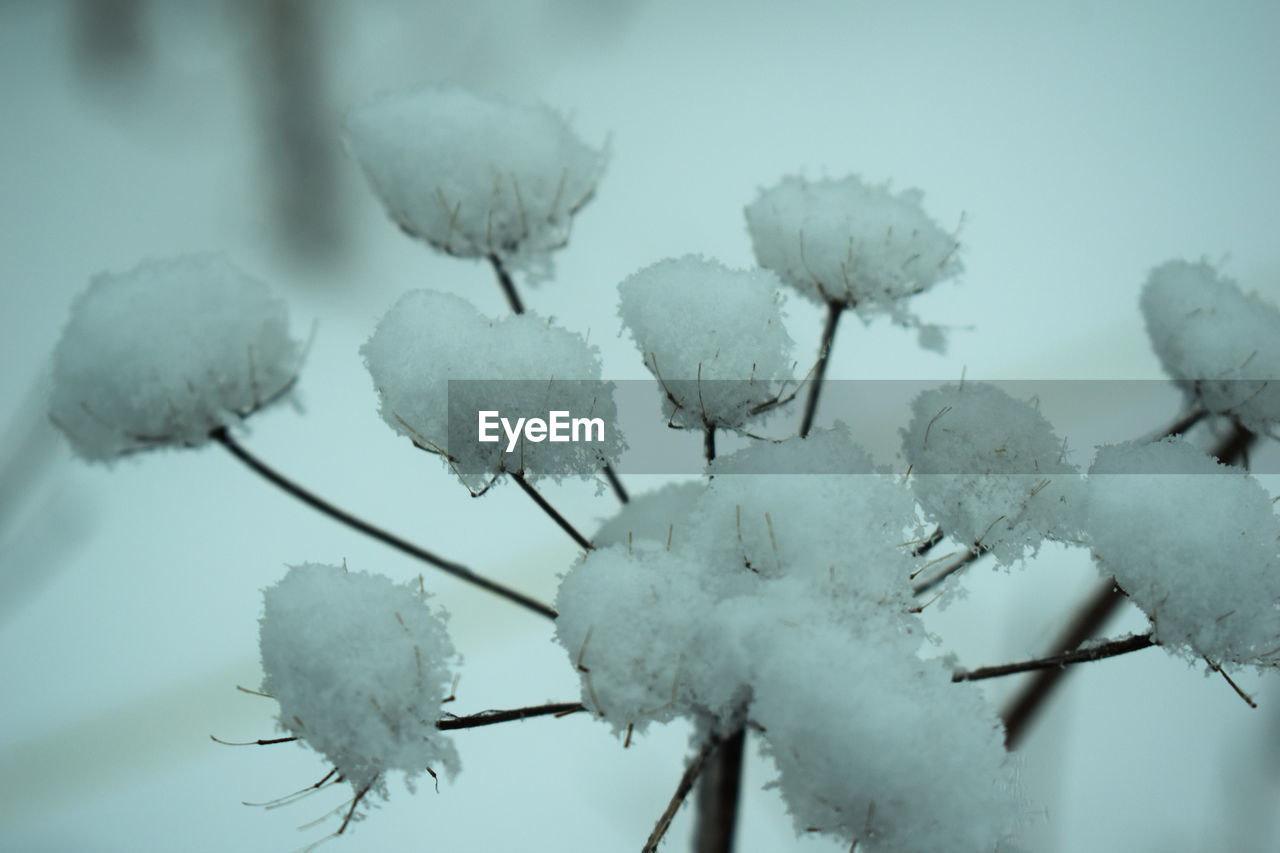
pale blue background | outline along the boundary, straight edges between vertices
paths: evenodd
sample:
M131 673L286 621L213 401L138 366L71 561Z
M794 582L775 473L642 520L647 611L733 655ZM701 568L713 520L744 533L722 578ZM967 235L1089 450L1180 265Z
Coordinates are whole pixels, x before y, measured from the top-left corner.
M512 487L472 502L456 481L381 424L357 348L398 293L424 285L463 293L493 314L506 309L487 268L436 256L392 228L339 147L329 147L334 191L321 201L340 230L331 252L302 256L282 243L274 183L285 171L264 142L266 64L257 3L144 3L144 57L111 71L85 63L72 41L75 3L10 2L0 8L0 426L0 732L0 849L21 850L294 850L321 835L294 829L340 803L337 792L269 813L239 805L297 789L324 774L316 757L294 746L229 749L207 739L271 736L273 703L234 690L260 681L255 641L261 589L296 561L339 561L409 579L419 567L281 497L217 451L159 453L106 470L77 463L43 425L41 375L70 303L93 273L184 250L223 250L290 299L299 335L318 325L299 391L305 414L284 408L255 417L247 444L286 471L359 512L549 600L574 547ZM624 2L479 0L467 3L318 2L318 128L334 134L342 109L385 89L446 78L555 104L588 140L612 139L614 156L596 199L582 214L553 284L525 292L530 306L592 336L613 379L645 375L614 314L615 284L637 268L667 256L699 251L740 267L752 262L741 210L759 188L788 173L863 177L924 188L928 212L949 226L965 214L964 279L916 301L926 319L955 326L949 358L918 351L912 335L886 325L842 327L831 372L840 377L1156 378L1135 300L1147 269L1172 257L1219 259L1244 286L1278 298L1280 7L1273 3ZM1153 650L1079 671L1021 755L1032 851L1271 851L1280 843L1272 812L1280 786L1280 690L1245 675L1264 707L1252 712L1226 687ZM456 734L464 772L438 794L399 790L333 850L638 850L680 775L687 731L674 725L622 750L603 727L575 717ZM542 621L449 580L429 575L466 659L458 711L577 698L577 679ZM1096 575L1082 552L1052 557L1012 575L975 571L971 598L929 618L969 666L1035 655ZM741 850L845 850L813 837L796 842L765 762L750 763ZM552 490L558 507L587 526L614 506L587 484ZM817 344L818 312L792 299L789 326L805 359ZM1135 436L1174 414L1143 403L1132 411ZM1087 406L1050 414L1062 434L1089 417ZM862 428L889 435L901 413L885 412ZM689 828L685 812L673 828L673 851ZM1142 626L1132 614L1112 632Z

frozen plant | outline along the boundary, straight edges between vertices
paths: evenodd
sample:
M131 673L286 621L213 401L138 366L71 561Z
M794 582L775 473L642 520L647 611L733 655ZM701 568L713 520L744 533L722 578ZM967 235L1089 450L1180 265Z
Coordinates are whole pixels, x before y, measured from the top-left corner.
M441 767L451 778L460 766L453 744L435 726L457 656L449 639L442 614L432 613L418 584L398 585L386 577L348 571L346 567L307 564L292 567L282 580L266 590L260 629L260 645L264 676L261 691L279 702L279 727L326 758L339 778L351 784L356 793L349 814L370 791L386 796L386 773L399 770L409 777Z
M551 606L358 518L273 470L237 442L231 427L290 389L299 356L280 307L260 286L217 258L180 258L97 279L77 302L54 356L53 416L82 457L102 460L151 446L217 443L258 474L337 521L548 619L581 691L573 700L458 716L441 710L457 656L439 615L426 606L426 579L406 584L333 566L301 564L266 592L261 623L262 691L277 701L283 737L321 753L333 771L312 788L343 781L353 789L337 834L343 834L392 772L454 774L461 765L445 730L583 712L611 727L625 746L651 726L682 718L692 725L692 757L643 849L655 851L688 793L701 785L696 845L707 853L731 850L742 755L749 737L774 762L778 787L799 832L819 832L862 853L1009 851L1029 810L1017 788L1014 747L1068 665L1158 645L1222 672L1276 662L1279 522L1262 486L1231 464L1276 420L1272 396L1280 313L1241 294L1207 267L1172 262L1154 271L1142 301L1155 348L1192 403L1165 435L1188 433L1199 421L1228 433L1210 457L1185 440L1102 448L1087 479L1064 457L1063 442L1033 405L979 382L922 392L902 433L906 472L895 472L858 445L857 426L816 424L817 407L838 318L847 310L918 326L907 300L960 272L956 240L923 212L919 190L896 193L857 178L812 183L789 177L745 209L759 269L735 270L695 255L657 261L620 283L618 312L663 400L667 425L701 431L706 462L697 479L630 498L614 468L626 446L614 430L599 444L557 446L528 431L484 439L485 412L520 418L561 410L613 419L612 390L586 337L522 310L509 269L544 272L599 175L604 157L576 140L553 112L441 86L376 101L349 114L346 135L374 190L400 227L448 254L489 260L518 317L486 318L462 297L430 290L405 293L380 321L363 350L384 422L419 448L439 455L475 494L504 476L514 480L580 547ZM1097 622L1044 658L965 670L921 618L932 588L988 554L1004 565L1030 558L1046 539L1088 544L1107 580L1081 612ZM781 310L786 286L828 307L798 435L770 418L795 397L792 340ZM623 505L588 539L533 486L534 480L602 475ZM1151 619L1150 634L1085 644L1107 613L1129 599ZM970 681L1037 669L1042 675L999 715ZM716 431L733 430L757 443L718 457ZM941 331L924 325L920 342L937 348Z
M455 85L437 85L414 91L385 95L350 112L345 122L348 144L388 214L405 232L452 256L488 259L497 270L517 313L522 309L508 276L511 270L527 270L534 281L551 276L551 252L567 244L573 217L591 198L605 163L604 151L591 148L574 135L562 118L546 106L513 102L502 98L472 92Z
M53 355L53 392L49 415L83 459L105 462L133 452L161 446L194 446L206 442L214 431L237 423L258 409L286 395L293 383L301 357L301 346L289 336L286 306L270 295L265 286L216 255L190 255L144 262L126 273L97 275L73 305L71 316Z

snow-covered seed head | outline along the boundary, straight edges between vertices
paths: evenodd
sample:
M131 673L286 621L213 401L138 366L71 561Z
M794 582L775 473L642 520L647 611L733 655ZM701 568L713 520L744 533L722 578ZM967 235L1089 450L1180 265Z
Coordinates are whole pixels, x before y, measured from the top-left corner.
M411 778L427 770L443 769L451 777L459 767L453 743L435 726L457 656L446 631L443 613L431 612L417 582L402 586L383 576L346 571L346 567L306 564L292 567L283 579L264 593L264 613L260 623L260 646L264 675L262 691L280 703L279 726L322 755L357 792L372 789L385 795L385 773L396 769Z
M386 96L351 111L346 118L346 134L349 147L389 215L406 232L453 256L497 258L507 267L525 269L538 278L550 274L550 252L567 244L573 215L590 199L606 161L604 151L591 148L577 138L558 114L543 105L518 103L447 84Z
M616 460L626 445L617 423L612 383L603 382L597 349L580 336L530 312L491 321L462 297L424 290L407 293L386 313L361 351L378 392L381 417L395 432L446 458L452 469L473 492L480 492L501 472L523 472L529 480L542 476L596 476L605 461ZM487 432L494 441L480 441L479 414L490 410L513 425L522 417L547 419L551 412L569 412L568 418L600 419L603 429L590 432L590 441L535 441L512 437L500 423Z
M710 426L736 429L777 400L793 375L792 340L782 324L780 281L768 270L732 270L715 261L692 255L653 264L630 276L619 285L619 313L649 369L661 384L667 415L675 426L698 429Z
M1064 443L1054 433L1051 425L1030 402L1015 399L993 384L970 382L921 392L912 403L913 420L901 433L904 457L911 466L911 486L927 517L957 540L992 551L999 562L1009 565L1037 549L1045 538L1068 540L1078 538L1084 510L1084 485L1078 469L1065 459Z
M1153 443L1101 447L1090 472L1087 532L1101 572L1113 576L1129 597L1149 618L1158 643L1191 659L1207 659L1216 665L1239 664L1273 667L1280 664L1280 522L1270 495L1257 480L1241 469L1223 465L1194 446L1177 438Z
M291 388L299 366L301 346L289 336L285 305L271 296L265 286L216 255L191 255L144 262L126 273L97 275L73 304L71 316L54 353L51 419L66 435L77 454L90 461L108 461L136 451L159 446L194 446L205 442L216 429L237 423L250 413L280 398Z
M1208 411L1235 416L1246 428L1261 432L1271 431L1280 420L1280 309L1254 295L1245 295L1235 282L1221 275L1206 262L1170 261L1151 271L1142 294L1141 305L1151 343L1166 372L1179 381L1190 398Z
M885 185L867 184L854 175L840 180L809 181L791 176L760 192L758 198L744 209L757 261L806 297L822 303L838 303L866 316L879 312L888 314L896 321L919 326L919 322L905 309L904 300L962 272L956 235L943 230L922 210L923 193L913 188L895 194ZM932 349L942 348L941 329L926 326L921 343Z

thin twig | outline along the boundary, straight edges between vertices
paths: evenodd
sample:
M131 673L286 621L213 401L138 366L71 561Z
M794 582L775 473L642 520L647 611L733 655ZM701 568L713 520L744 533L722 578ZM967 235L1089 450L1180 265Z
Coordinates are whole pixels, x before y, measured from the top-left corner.
M827 303L828 311L821 341L819 354L799 433L800 438L805 438L809 434L816 412L817 405L838 323L846 305L842 302L832 300Z
M499 283L509 303L512 310L515 314L524 314L524 308L512 278L502 262L497 255L491 253L487 257L497 277Z
M709 757L721 743L721 738L712 735L686 768L674 793L643 848L641 853L655 853L659 843L667 831L679 808L691 790Z
M553 703L507 710L489 710L466 716L446 716L435 723L436 728L442 730L450 730L480 727L504 722L520 720L546 715L564 716L586 710L585 706L580 703Z
M522 474L511 471L510 476L542 510L583 549L589 551L594 549L594 545L584 536L562 515L528 482Z
M1044 669L1059 668L1078 663L1095 661L1147 648L1156 645L1150 632L1092 645L1049 657L1007 664L982 667L971 670L958 670L952 674L952 682L972 681Z
M975 546L933 576L913 585L913 594L918 596L930 592L948 578L969 565L988 552L988 549Z
M913 543L908 543L915 545L911 552L911 557L920 557L926 554L940 542L945 537L941 527L936 527L931 533L921 541Z
M464 581L484 589L540 615L554 620L558 614L553 608L526 595L480 575L463 565L441 557L363 520L330 503L283 476L258 459L233 439L225 428L217 428L210 436L249 468L279 488L315 509L352 528Z

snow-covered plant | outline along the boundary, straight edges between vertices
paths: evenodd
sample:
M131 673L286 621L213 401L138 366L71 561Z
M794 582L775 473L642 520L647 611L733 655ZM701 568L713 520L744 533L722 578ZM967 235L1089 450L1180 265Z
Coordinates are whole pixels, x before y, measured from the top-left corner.
M1213 413L1234 416L1248 429L1258 432L1271 432L1280 420L1280 317L1280 309L1253 295L1243 294L1236 283L1218 273L1208 262L1171 261L1153 269L1142 292L1141 305L1151 343L1166 371L1177 380L1192 402Z
M1084 504L1083 482L1078 468L1065 460L1065 445L1046 420L1030 402L1016 400L993 384L969 382L921 392L912 403L913 421L901 431L904 457L909 464L914 492L927 517L957 539L977 549L990 551L1000 563L1008 564L1036 551L1045 538L1068 540L1079 538Z
M659 381L664 397L665 412L674 426L700 430L737 429L777 403L793 373L792 341L782 322L779 282L768 270L731 270L720 263L694 256L663 260L635 273L619 285L620 314L648 368Z
M482 491L492 479L508 471L534 477L570 473L594 475L626 447L618 429L604 430L598 442L555 442L512 432L502 425L498 413L512 424L558 411L584 414L611 424L617 422L612 383L602 382L598 352L581 336L530 313L493 320L485 317L465 299L449 294L424 290L407 293L385 315L361 351L378 392L382 419L397 433L413 440L419 447L440 454L473 492ZM492 441L480 439L478 412L493 412Z
M340 777L351 784L358 800L372 791L386 796L386 773L399 770L409 777L442 768L451 778L460 767L454 745L435 727L457 657L446 630L443 613L432 612L417 582L405 586L379 575L348 571L346 567L308 564L292 567L282 580L266 590L260 629L260 644L264 675L261 691L279 702L279 727L325 757Z
M550 252L567 244L573 217L592 196L605 163L604 151L591 148L576 137L558 114L544 105L517 103L448 84L388 95L351 111L345 120L348 144L389 215L405 232L446 253L462 257L488 259L502 269L528 271L534 281L551 274Z
M851 309L867 318L881 312L904 324L919 325L918 321L905 307L904 300L962 272L955 235L945 231L922 211L923 192L913 188L895 193L886 185L868 184L855 175L839 180L808 181L799 177L788 177L764 191L744 210L758 264L778 273L784 282L812 301ZM939 327L922 327L921 343L939 351L944 343Z
M71 316L53 355L53 392L49 415L83 459L106 462L133 452L161 446L197 446L207 441L215 430L232 425L284 395L294 383L302 347L289 335L286 307L259 282L216 255L191 255L144 262L126 273L97 275L73 305Z
M1223 465L1186 441L1171 438L1162 442L1101 447L1090 471L1088 533L1101 570L1114 575L1118 584L1152 622L1152 639L1166 648L1215 665L1244 664L1273 667L1280 663L1280 523L1268 492L1243 469Z
M381 99L348 115L346 136L375 193L402 229L449 254L489 261L515 315L489 319L459 295L426 290L404 294L383 317L362 350L387 426L443 459L475 494L506 474L582 549L562 576L554 608L348 513L276 472L237 443L227 428L289 390L300 357L282 309L258 284L216 257L183 257L96 279L77 303L54 356L52 415L82 457L98 461L152 446L218 443L253 470L333 519L548 619L581 690L576 700L458 716L441 711L457 657L440 616L427 607L425 578L406 584L333 566L301 564L267 590L261 622L262 692L278 701L283 736L320 752L339 779L354 789L337 835L346 830L371 791L385 796L388 772L455 774L461 762L442 731L546 715L591 714L624 740L675 718L691 723L694 755L644 849L653 852L694 784L704 785L699 850L732 848L733 812L704 805L736 801L743 745L749 735L775 763L778 787L800 832L820 832L863 853L1008 851L1027 815L1010 752L1066 665L1159 644L1221 672L1244 665L1271 667L1280 653L1280 519L1259 483L1183 440L1103 447L1086 479L1066 457L1065 443L1033 405L984 382L950 385L918 394L902 436L905 472L873 459L848 424L814 425L838 318L848 310L920 327L906 300L961 271L956 240L923 212L921 193L862 182L783 180L745 208L759 269L735 270L695 255L657 261L620 283L618 312L662 396L666 426L703 431L705 462L696 481L664 486L631 500L616 470L626 448L597 350L581 335L522 309L509 270L543 274L601 173L603 156L577 140L553 111L441 86ZM1141 301L1155 349L1192 404L1167 435L1186 432L1199 419L1231 431L1213 455L1230 464L1275 421L1280 312L1240 292L1206 265L1172 262L1154 270ZM926 592L988 553L1003 565L1030 558L1046 540L1089 544L1107 581L1083 611L1092 626L1045 658L965 671L925 624ZM781 310L786 286L828 309L798 435L762 434L795 395L792 341ZM531 484L567 474L605 477L623 506L588 539ZM1115 605L1130 599L1151 619L1151 634L1082 645ZM561 411L609 422L599 440L552 442L528 421ZM1041 679L998 715L970 680L1041 669ZM731 454L715 454L715 432L729 429L756 442ZM921 344L939 349L940 330L921 325ZM929 553L946 540L957 548L939 559Z

